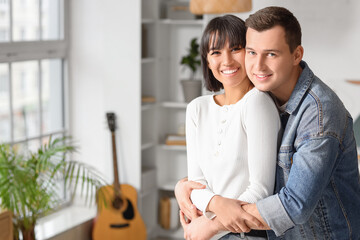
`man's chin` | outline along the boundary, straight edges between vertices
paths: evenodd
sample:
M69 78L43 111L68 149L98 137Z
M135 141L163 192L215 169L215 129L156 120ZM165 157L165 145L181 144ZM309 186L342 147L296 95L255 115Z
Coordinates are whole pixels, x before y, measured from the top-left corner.
M260 91L266 92L271 90L270 89L268 86L266 86L262 85L264 84L254 84L255 88L256 88Z

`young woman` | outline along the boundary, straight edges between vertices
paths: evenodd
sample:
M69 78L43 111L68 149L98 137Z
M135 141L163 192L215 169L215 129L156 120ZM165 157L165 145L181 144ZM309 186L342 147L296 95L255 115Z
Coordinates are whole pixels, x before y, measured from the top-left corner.
M191 190L191 199L193 203L203 214L204 221L202 226L208 226L209 221L214 217L230 231L217 234L215 238L234 239L238 236L230 233L243 231L229 218L230 214L226 205L234 202L226 200L230 198L246 202L253 203L273 193L274 187L278 134L281 128L278 112L271 98L267 93L258 91L250 81L245 70L245 39L246 29L243 21L238 17L231 15L225 15L211 20L204 31L200 46L202 65L206 88L216 93L223 89L222 93L199 97L188 104L186 115L186 131L188 170L188 179L203 184L207 188ZM266 231L246 234L250 240L252 235L266 237ZM185 207L176 195L181 209ZM200 231L207 231L200 227L194 229ZM184 222L184 217L182 213L182 222Z

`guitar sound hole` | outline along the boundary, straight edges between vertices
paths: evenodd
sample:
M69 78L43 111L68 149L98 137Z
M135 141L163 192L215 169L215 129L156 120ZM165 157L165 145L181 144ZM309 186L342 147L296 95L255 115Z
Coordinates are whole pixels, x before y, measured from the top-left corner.
M127 208L123 213L123 215L124 219L129 220L133 219L134 217L134 208L130 200L128 199L127 200L128 205Z
M113 207L116 209L120 209L123 204L123 200L119 197L115 197L115 198L112 203Z

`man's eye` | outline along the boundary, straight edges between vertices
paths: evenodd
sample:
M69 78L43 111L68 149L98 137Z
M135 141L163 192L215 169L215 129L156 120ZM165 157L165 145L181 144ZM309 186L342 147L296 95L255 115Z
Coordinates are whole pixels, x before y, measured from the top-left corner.
M268 56L273 57L277 55L274 53L268 53Z
M250 55L255 55L255 52L253 51L248 51L246 52Z

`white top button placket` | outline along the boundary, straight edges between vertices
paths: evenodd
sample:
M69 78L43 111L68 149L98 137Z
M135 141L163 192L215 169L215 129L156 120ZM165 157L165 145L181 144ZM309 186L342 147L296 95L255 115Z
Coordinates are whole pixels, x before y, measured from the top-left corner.
M227 121L229 111L229 107L227 106L222 106L220 110L220 122L218 130L217 139L217 144L216 149L214 155L216 157L218 157L221 150L221 148L223 140L225 127L228 120Z

